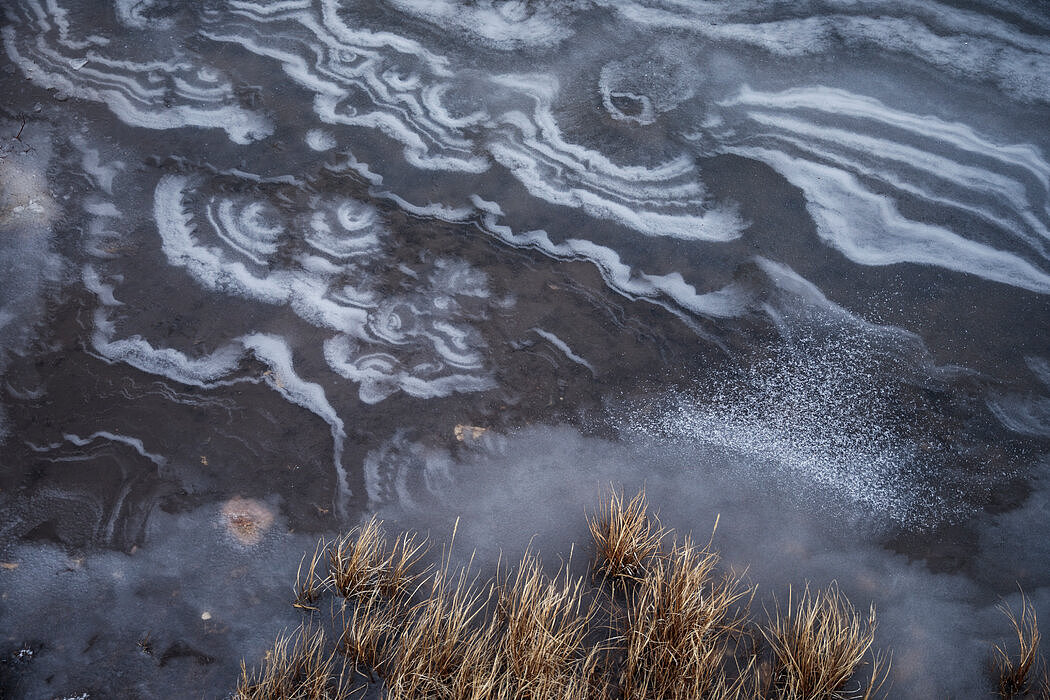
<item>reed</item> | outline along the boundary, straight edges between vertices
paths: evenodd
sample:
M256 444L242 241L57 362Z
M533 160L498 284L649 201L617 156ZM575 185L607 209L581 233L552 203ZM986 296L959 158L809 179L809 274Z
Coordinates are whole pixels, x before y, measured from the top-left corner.
M594 569L596 576L620 584L639 581L644 577L648 560L656 554L666 534L656 518L648 513L648 504L645 492L641 490L627 502L622 491L613 491L608 498L602 500L596 513L588 519L588 525L596 550Z
M342 631L338 649L347 659L354 670L367 676L373 681L389 673L389 663L393 647L397 640L406 614L405 608L401 605L391 605L377 597L372 597L367 599L358 601L351 614L347 615L344 608L342 619Z
M379 568L377 587L379 594L392 601L408 599L414 594L427 572L416 570L429 549L429 545L426 539L420 539L418 535L406 532L399 535L395 540L390 552L384 556Z
M474 624L481 614L490 597L465 568L454 576L444 566L433 574L428 596L409 610L402 621L400 638L391 655L390 672L386 679L388 697L421 700L428 698L463 697L477 674L478 649L491 648L491 641L484 636L486 628L479 631ZM461 692L450 696L449 688L461 687Z
M572 579L566 568L552 579L547 577L537 556L530 552L525 554L516 571L514 578L501 587L497 586L498 609L502 624L497 657L507 676L506 682L514 688L520 697L543 697L559 693L578 680L577 672L588 659L586 642L597 608L593 602L589 604L584 601L585 583L582 578Z
M335 651L325 655L323 633L308 626L278 639L260 669L249 675L244 663L234 698L346 698L351 679L370 678L382 700L838 700L873 697L880 690L888 668L878 656L870 660L875 624L874 610L861 617L835 587L792 597L761 632L749 612L756 591L739 576L723 572L711 540L700 546L688 536L678 539L649 514L644 491L629 499L613 492L587 522L597 548L592 579L573 577L564 565L551 578L531 549L507 572L498 562L494 580L480 581L472 558L465 568L452 569L450 544L436 567L421 569L428 541L406 532L389 542L376 517L333 542L319 541L311 558L303 557L296 575L296 607L312 612L326 593L333 593L333 619L339 632ZM1015 662L1000 649L1003 672L1027 688L1039 642L1033 613L1025 600L1019 620L1011 617L1021 643L1021 661ZM866 683L857 679L868 666L872 674ZM342 653L342 667L336 668L336 652Z
M774 656L772 685L776 698L787 700L803 700L869 698L878 693L888 673L888 661L876 656L871 662L870 674L867 681L857 681L856 688L850 689L849 684L867 663L868 656L873 646L876 621L874 606L870 608L866 619L862 617L833 583L829 588L812 593L808 585L796 601L790 592L786 610L781 611L779 605L768 629L763 630Z
M629 603L622 635L624 642L624 660L620 688L624 698L679 698L724 697L740 684L742 675L727 662L735 656L735 647L744 630L753 590L732 576L715 574L719 556L708 547L700 548L687 536L681 543L675 543L669 553L653 560L638 584Z
M279 635L261 667L250 674L242 660L240 679L233 695L234 700L340 700L350 696L345 684L345 668L336 668L334 652L325 653L325 636L322 629L309 626L301 626L291 635Z
M295 595L294 607L309 611L318 611L316 604L320 599L331 580L328 576L320 576L318 572L325 557L328 545L322 537L316 545L309 563L304 571L307 554L303 555L296 574L296 582L294 587Z
M1043 663L1039 651L1041 639L1035 611L1026 597L1022 592L1020 616L1015 616L1012 610L1004 603L998 607L1007 617L1012 627L1017 640L1018 652L1016 657L1009 654L1005 646L995 645L993 653L998 685L998 693L1001 698L1014 698L1028 693L1031 689L1033 675ZM1047 683L1044 670L1040 693L1045 697L1050 695L1050 684Z
M378 593L380 582L386 567L386 542L381 527L381 522L373 515L364 526L358 527L334 541L329 549L329 565L330 579L337 593L345 598L360 597L369 597Z

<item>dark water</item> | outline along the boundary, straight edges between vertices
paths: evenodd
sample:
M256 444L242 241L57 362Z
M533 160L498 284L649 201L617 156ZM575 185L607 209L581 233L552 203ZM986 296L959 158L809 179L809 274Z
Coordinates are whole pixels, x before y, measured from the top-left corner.
M1050 435L1050 10L1040 2L760 2L439 0L218 2L12 0L4 5L0 114L0 691L14 697L224 697L242 659L257 660L279 630L296 625L290 586L303 550L371 514L445 538L459 517L458 547L487 559L534 545L553 558L586 550L585 511L610 484L646 488L668 525L705 534L721 514L716 545L768 595L802 582L838 582L859 606L878 604L880 645L894 650L893 697L991 697L987 650L1009 632L996 604L1025 592L1050 620L1047 439Z

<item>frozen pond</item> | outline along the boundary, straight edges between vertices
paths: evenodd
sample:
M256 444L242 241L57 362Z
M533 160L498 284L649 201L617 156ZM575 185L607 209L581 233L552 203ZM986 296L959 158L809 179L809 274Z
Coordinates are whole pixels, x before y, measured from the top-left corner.
M1017 0L807 0L795 3L691 0L286 0L282 1L10 0L3 5L0 81L0 695L15 697L225 697L244 657L251 664L299 615L289 604L297 563L315 543L377 514L393 527L420 528L441 542L460 518L458 547L489 559L533 545L553 558L587 547L585 512L611 484L646 491L668 525L706 535L720 515L715 545L767 593L836 580L858 606L878 605L878 645L894 652L891 698L992 697L988 652L1010 632L996 605L1025 593L1050 620L1050 481L1050 6Z

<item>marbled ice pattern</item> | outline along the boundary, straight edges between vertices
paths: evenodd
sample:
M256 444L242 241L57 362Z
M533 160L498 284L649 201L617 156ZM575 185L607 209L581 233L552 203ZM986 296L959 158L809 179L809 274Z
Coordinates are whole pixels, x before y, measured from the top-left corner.
M290 615L283 582L313 538L348 528L373 511L396 523L446 531L448 513L472 513L463 529L481 551L542 530L537 546L567 547L600 483L651 484L684 527L707 528L713 512L727 512L726 554L778 584L833 575L901 621L917 606L937 611L924 628L882 632L903 652L895 683L905 697L981 692L979 628L947 623L965 607L975 621L1020 582L1043 611L1050 598L1044 489L1050 395L1050 8L1018 0L809 0L793 3L680 0L236 0L183 3L166 0L10 0L3 8L0 143L0 572L7 598L0 606L0 690L28 697L223 695L242 656L254 659ZM842 556L773 567L783 552L813 546ZM54 578L103 615L77 615ZM236 597L245 577L258 583L247 601ZM915 673L923 663L944 668L943 675ZM949 671L949 649L968 649ZM39 619L63 619L60 633Z

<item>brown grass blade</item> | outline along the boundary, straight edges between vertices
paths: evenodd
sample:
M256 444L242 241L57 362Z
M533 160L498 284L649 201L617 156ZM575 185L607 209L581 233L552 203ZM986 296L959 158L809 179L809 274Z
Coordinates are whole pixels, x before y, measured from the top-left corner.
M1035 611L1022 591L1020 616L1015 616L1012 610L1005 603L999 605L999 609L1006 615L1010 622L1017 640L1018 653L1016 657L1007 652L1006 646L994 645L994 662L998 683L998 693L1001 698L1013 698L1026 694L1031 688L1033 675L1042 664L1039 649L1041 639Z
M644 578L647 561L659 551L665 532L655 517L649 514L646 496L643 489L626 502L622 491L614 491L600 503L597 512L587 520L596 551L594 570L597 577L621 584Z
M773 684L777 699L804 700L855 698L871 697L880 689L888 667L879 656L872 660L870 680L855 691L848 690L847 685L865 665L874 641L876 622L874 606L870 608L866 618L862 618L833 583L829 588L812 593L808 585L796 600L790 592L787 608L782 611L777 603L776 614L765 633L774 655Z
M294 589L296 596L292 606L303 610L317 611L316 603L320 600L330 581L328 576L320 576L318 572L327 552L328 544L323 538L318 541L309 563L304 572L304 564L306 564L306 553L302 558L297 571Z

